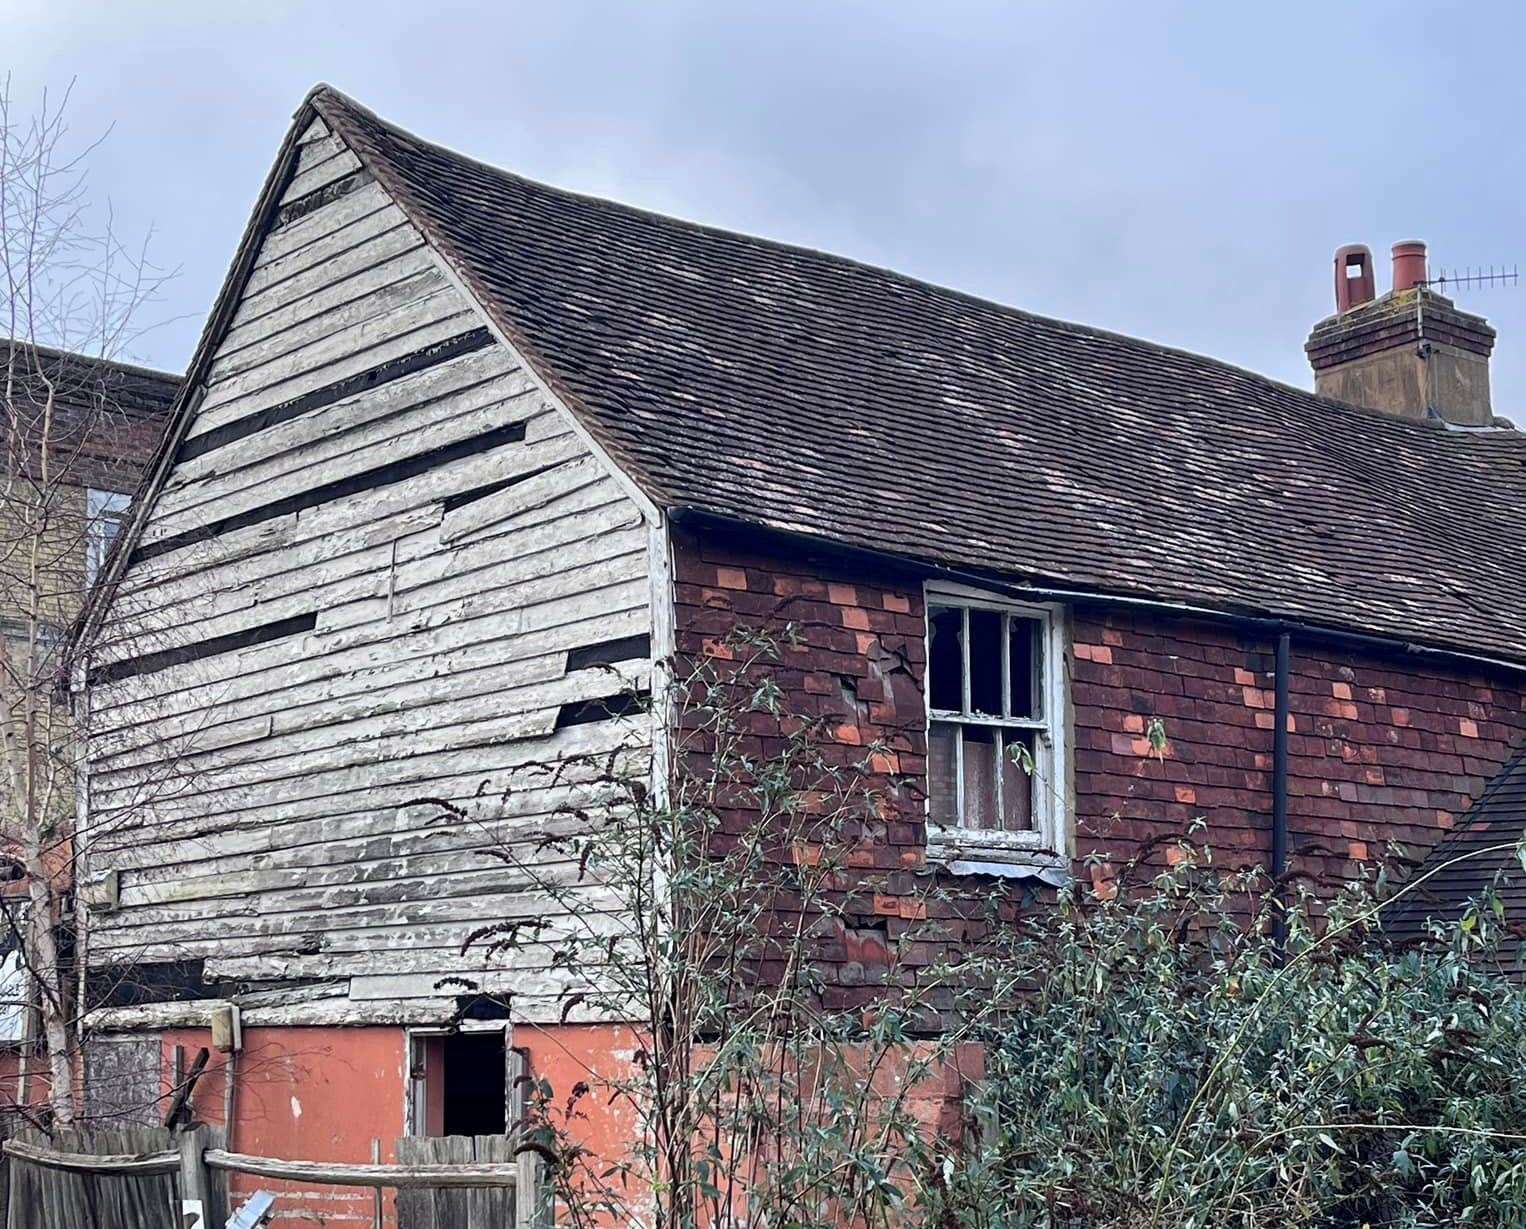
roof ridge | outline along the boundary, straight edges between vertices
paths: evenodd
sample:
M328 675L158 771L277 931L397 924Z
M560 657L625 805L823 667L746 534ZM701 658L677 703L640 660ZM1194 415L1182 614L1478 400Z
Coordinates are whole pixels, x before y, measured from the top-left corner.
M164 382L178 384L184 376L163 369L150 367L117 359L113 359L42 343L30 342L23 339L0 336L0 346L10 345L31 351L36 354L63 360L73 360L99 367L104 367L126 374Z

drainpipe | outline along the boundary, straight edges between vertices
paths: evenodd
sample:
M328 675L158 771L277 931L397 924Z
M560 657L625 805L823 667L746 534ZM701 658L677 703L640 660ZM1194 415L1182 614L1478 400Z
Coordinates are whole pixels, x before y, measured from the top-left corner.
M1274 881L1274 898L1281 907L1287 905L1280 882L1288 867L1288 727L1290 707L1289 688L1291 649L1290 633L1284 630L1279 634L1276 647L1275 674L1274 738L1272 782L1271 874ZM1282 907L1277 908L1274 933L1279 951L1286 941L1286 922Z

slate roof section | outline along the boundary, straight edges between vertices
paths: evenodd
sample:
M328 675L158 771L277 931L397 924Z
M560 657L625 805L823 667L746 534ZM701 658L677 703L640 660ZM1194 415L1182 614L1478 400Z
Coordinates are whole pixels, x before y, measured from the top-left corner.
M1462 916L1469 902L1478 899L1492 883L1505 908L1507 923L1526 924L1526 874L1514 849L1526 834L1526 748L1521 749L1491 780L1473 808L1464 816L1452 833L1430 850L1416 875L1430 876L1383 912L1384 930L1391 939L1403 945L1425 937L1427 918L1453 923Z
M181 386L181 376L53 348L0 339L0 364L6 364L14 381L9 401L19 420L13 425L13 441L42 440L42 418L50 383L53 391L52 423L48 429L55 455L65 454L69 482L119 491L135 491L144 468L160 441Z
M1330 401L1212 359L994 304L844 258L726 232L541 185L412 137L326 86L308 99L403 206L534 367L654 502L949 567L1064 588L1146 597L1380 635L1495 658L1526 662L1526 432L1451 432Z

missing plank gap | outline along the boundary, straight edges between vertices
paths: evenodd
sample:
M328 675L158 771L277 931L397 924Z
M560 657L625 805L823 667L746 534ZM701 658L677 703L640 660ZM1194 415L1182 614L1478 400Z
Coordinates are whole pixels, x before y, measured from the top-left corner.
M443 513L448 514L500 492L572 463L564 459L446 497L443 501Z
M193 643L150 653L108 664L89 672L88 681L91 685L101 685L156 672L166 668L304 633L313 630L316 624L316 612L311 612Z
M486 452L503 445L523 441L527 429L524 421L517 421L389 464L372 468L242 513L208 522L193 529L139 547L128 561L130 566L218 536L340 499L407 480L454 461Z
M571 649L567 654L566 673L601 665L610 665L620 662L650 657L650 637L644 633Z
M276 214L270 229L273 233L362 188L373 181L371 174L363 168L284 205Z
M648 707L649 692L643 690L623 692L613 696L573 702L561 706L555 724L556 730L634 715L646 711Z
M397 358L270 408L231 422L185 441L176 454L176 462L189 461L263 430L303 416L347 398L483 349L494 343L491 334L485 327L471 330L405 356Z

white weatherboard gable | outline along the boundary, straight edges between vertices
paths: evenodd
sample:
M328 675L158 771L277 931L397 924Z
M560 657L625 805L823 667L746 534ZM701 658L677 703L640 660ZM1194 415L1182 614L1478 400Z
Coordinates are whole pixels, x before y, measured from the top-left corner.
M172 463L146 516L96 648L90 779L90 873L119 872L117 906L94 917L91 958L97 965L203 959L206 979L352 979L355 1022L375 1017L375 994L392 999L392 1014L431 1021L464 987L439 981L456 976L513 996L517 1017L559 1019L563 977L548 970L545 948L491 960L459 950L466 934L490 921L547 917L541 875L575 876L540 846L572 821L565 808L614 798L591 765L554 777L538 766L618 751L632 773L649 771L652 723L645 715L557 724L583 702L651 686L651 652L569 672L568 652L652 635L654 507L610 462L500 334L448 358L283 419L283 407L486 328L486 319L450 269L338 139L317 119L300 138L294 175L277 208L301 202L294 217L267 230L186 426L184 459ZM403 478L303 504L316 490L452 447L461 455ZM579 889L590 917L613 903L594 885ZM462 809L467 819L443 824L436 801ZM322 1000L322 1023L344 1016L331 997ZM221 646L177 661L177 648ZM260 627L288 633L241 642ZM300 1024L304 1003L281 1009Z

